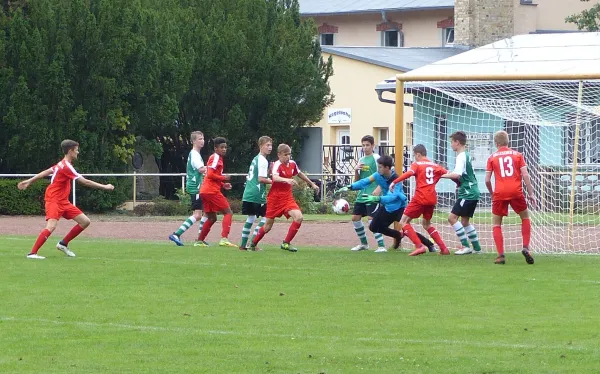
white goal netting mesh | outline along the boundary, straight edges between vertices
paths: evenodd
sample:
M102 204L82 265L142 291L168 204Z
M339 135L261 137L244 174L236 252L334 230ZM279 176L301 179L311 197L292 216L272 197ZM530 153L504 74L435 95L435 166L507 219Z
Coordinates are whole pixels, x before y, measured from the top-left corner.
M580 87L580 81L508 81L504 82L411 82L406 85L406 92L413 95L413 122L404 127L410 152L415 144L426 145L429 158L452 170L455 164L455 155L450 146L449 135L460 130L467 132L467 146L473 158L473 164L482 195L473 221L478 231L483 248L488 252L494 252L491 219L491 200L484 183L487 158L494 152L493 133L499 130L508 131L510 138L510 146L524 155L536 194L537 206L532 212L531 249L536 252L553 253L600 253L600 181L600 81L584 81ZM461 248L456 236L445 219L456 198L454 182L443 180L437 186L439 199L438 210L434 223L450 248ZM512 212L504 221L505 250L516 251L522 248L520 218ZM408 189L414 192L414 180Z

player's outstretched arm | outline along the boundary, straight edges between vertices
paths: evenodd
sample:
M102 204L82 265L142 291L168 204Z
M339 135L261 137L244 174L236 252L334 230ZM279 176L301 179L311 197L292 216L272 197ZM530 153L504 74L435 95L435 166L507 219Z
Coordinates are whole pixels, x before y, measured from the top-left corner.
M76 180L81 184L88 187L97 189L108 190L106 191L114 190L114 186L111 184L103 184L92 181L83 177L76 178L78 179Z
M486 171L485 179L485 183L488 190L490 194L493 194L493 189L491 181L492 172L490 171Z
M272 181L275 182L285 183L293 185L297 185L297 182L292 178L285 178L278 175L280 174L273 174L272 177Z
M53 174L53 169L49 168L24 181L19 182L17 187L19 188L17 189L23 190L27 188L30 184L39 179L45 178Z
M269 178L264 177L260 176L258 177L259 183L268 184L272 184L273 181Z
M319 187L307 177L304 173L300 172L298 174L299 178L306 182L311 188L317 192L319 191Z

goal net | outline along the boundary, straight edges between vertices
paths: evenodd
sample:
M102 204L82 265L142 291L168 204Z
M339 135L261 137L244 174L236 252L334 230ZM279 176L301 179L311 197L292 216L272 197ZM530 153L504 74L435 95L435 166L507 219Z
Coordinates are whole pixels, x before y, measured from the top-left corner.
M455 164L455 155L450 146L449 136L460 129L468 134L467 146L472 158L482 197L473 220L484 249L489 252L494 251L491 218L491 199L484 182L487 158L495 151L493 133L504 129L510 136L510 147L524 154L536 195L536 207L531 210L532 233L531 248L534 252L553 253L600 253L600 175L600 81L584 81L418 82L406 82L405 92L413 96L413 122L404 127L406 144L422 144L426 146L429 158L452 170ZM460 248L460 244L446 218L456 198L454 182L443 179L437 186L439 201L435 224L450 248ZM522 248L520 219L512 210L503 225L506 251L516 251ZM409 189L414 192L414 180Z

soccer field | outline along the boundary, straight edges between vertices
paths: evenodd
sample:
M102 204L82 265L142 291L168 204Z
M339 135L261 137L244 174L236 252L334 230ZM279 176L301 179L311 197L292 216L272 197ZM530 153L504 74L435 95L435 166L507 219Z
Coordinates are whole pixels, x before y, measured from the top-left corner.
M412 258L401 252L379 254L336 248L303 248L296 254L269 247L258 253L219 248L174 247L168 243L86 239L77 240L77 258L68 258L47 244L42 253L49 257L43 261L26 260L23 247L30 247L33 237L0 237L0 372L5 373L438 373L596 373L600 354L598 301L600 256L536 256L536 265L527 265L520 254L508 254L506 266L493 265L494 254L461 257L429 255Z

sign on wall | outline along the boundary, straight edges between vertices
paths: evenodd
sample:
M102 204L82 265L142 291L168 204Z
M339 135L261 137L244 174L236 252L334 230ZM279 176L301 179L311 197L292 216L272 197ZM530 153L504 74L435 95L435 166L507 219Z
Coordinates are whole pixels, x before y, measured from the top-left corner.
M487 160L493 152L493 133L467 133L467 149L471 155L472 161L472 165L474 169L486 169Z
M328 124L350 124L352 119L351 108L328 108Z

